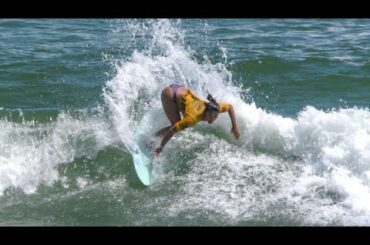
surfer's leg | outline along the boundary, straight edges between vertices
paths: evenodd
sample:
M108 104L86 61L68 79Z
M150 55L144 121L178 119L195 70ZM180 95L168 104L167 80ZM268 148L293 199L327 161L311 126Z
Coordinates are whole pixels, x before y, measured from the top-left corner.
M165 87L167 88L163 89L161 96L162 105L166 115L171 123L171 127L172 126L181 119L180 113L178 108L176 104L174 103L173 98L173 92L171 88L169 87Z
M181 120L180 112L179 111L177 106L174 102L173 97L173 93L172 89L169 86L164 89L163 90L161 96L162 105L165 113L167 117L171 123L171 126L168 126L161 129L154 134L154 136L156 137L151 139L147 146L151 149L154 147L156 139L155 138L162 138L166 132L170 129L170 127L174 125L177 121Z

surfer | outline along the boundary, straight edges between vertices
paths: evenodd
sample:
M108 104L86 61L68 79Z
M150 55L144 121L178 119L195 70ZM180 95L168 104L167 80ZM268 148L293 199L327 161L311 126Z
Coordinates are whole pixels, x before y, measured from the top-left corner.
M182 85L174 84L168 86L162 90L161 97L162 105L166 115L171 123L171 125L162 129L155 133L155 136L162 139L159 146L152 150L157 156L174 134L188 127L193 126L200 121L205 121L211 124L215 121L219 113L228 112L232 125L231 132L237 140L239 139L240 133L236 121L235 113L232 105L224 102L217 103L215 99L208 93L207 100L209 101L204 101L196 96L190 89ZM180 112L183 116L181 119Z

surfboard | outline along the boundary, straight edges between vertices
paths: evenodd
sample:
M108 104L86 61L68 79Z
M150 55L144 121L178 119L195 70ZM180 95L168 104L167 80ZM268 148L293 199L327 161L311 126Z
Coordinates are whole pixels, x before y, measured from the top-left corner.
M149 155L144 151L141 149L139 145L134 145L133 153L132 153L135 170L139 178L144 185L149 186L152 182L151 176L152 168L152 159L151 155Z
M154 157L150 150L146 144L146 138L148 138L150 134L150 129L149 118L148 120L149 115L145 115L139 124L136 130L134 137L134 142L131 154L132 154L135 170L140 180L144 185L149 186L152 182L152 178L151 174L152 172L153 166L152 162Z

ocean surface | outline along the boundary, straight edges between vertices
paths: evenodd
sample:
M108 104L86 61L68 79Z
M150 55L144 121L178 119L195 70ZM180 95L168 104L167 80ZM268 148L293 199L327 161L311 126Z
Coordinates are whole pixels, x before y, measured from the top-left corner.
M370 19L90 19L0 19L0 226L354 226L370 226ZM209 90L217 100L230 103L234 106L241 135L238 142L230 133L231 124L227 113L221 114L214 124L200 123L175 135L154 162L153 184L146 188L136 176L131 155L135 131L144 116L149 116L152 133L169 124L161 106L160 94L162 89L172 83L180 83L189 87L203 99Z

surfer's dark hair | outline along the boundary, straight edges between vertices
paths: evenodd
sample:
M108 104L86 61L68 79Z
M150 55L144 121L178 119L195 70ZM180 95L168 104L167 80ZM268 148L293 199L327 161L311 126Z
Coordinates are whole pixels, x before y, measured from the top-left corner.
M217 111L215 112L220 112L218 103L217 102L208 91L207 101L208 100L211 102L207 103L206 102L206 107L205 111L208 112Z

